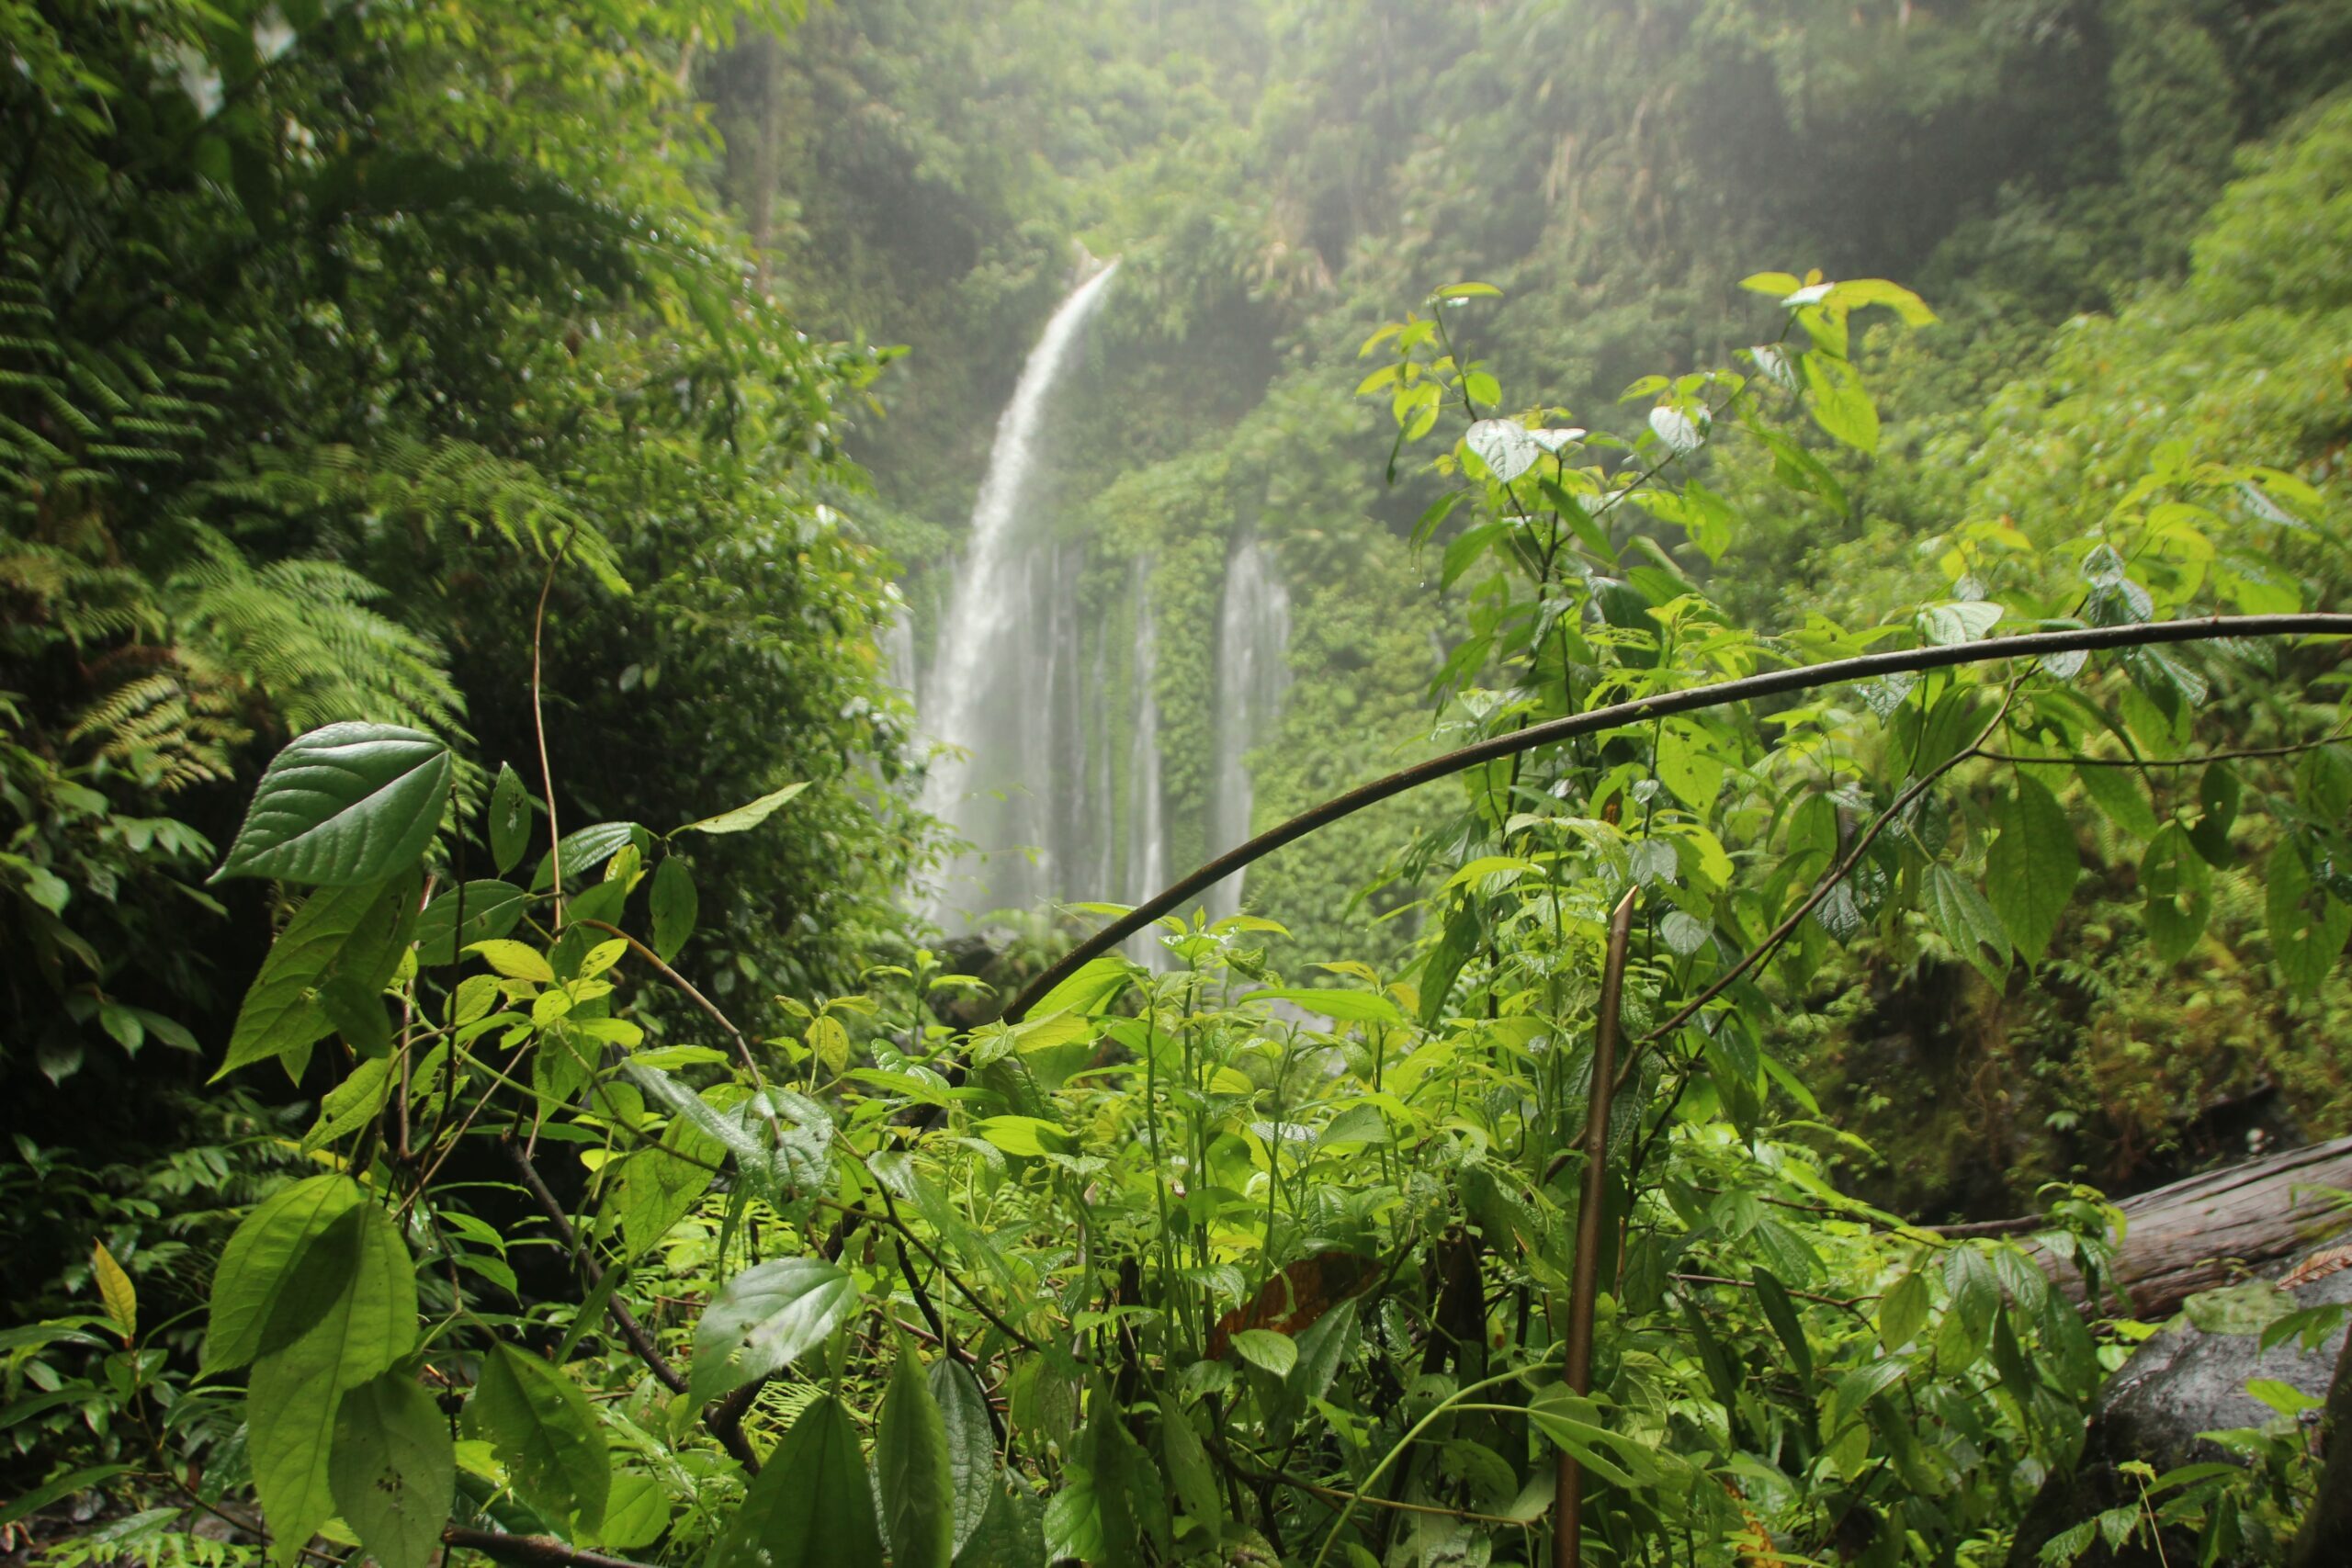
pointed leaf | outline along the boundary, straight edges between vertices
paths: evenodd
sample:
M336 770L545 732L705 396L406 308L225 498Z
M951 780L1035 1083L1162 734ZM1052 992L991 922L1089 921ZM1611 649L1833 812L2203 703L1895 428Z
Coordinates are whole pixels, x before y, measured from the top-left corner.
M944 1357L932 1364L928 1376L931 1392L940 1409L946 1438L953 1491L954 1551L960 1554L982 1525L1000 1485L992 1427L984 1393L971 1371L957 1359Z
M1478 457L1498 482L1508 485L1528 470L1541 457L1542 450L1532 433L1515 420L1491 418L1477 421L1469 427L1464 438L1468 449Z
M677 831L698 831L709 834L726 834L744 831L759 826L776 811L809 786L806 781L789 784L743 806L719 815L687 824Z
M582 1389L559 1369L533 1355L501 1343L483 1358L480 1382L468 1406L469 1416L489 1439L517 1495L549 1520L572 1525L582 1536L593 1536L601 1527L610 1493L611 1475L605 1438Z
M336 1413L329 1466L330 1489L335 1507L381 1568L430 1568L454 1501L455 1457L447 1425L431 1394L407 1373L392 1370L345 1393Z
M242 1366L262 1351L265 1326L286 1285L295 1277L308 1250L342 1214L362 1201L362 1190L347 1176L330 1174L309 1178L273 1195L246 1217L231 1237L215 1274L200 1363L205 1371L221 1371Z
M101 1241L93 1246L93 1272L107 1316L119 1331L125 1344L129 1345L135 1339L137 1327L137 1300L135 1287L126 1272Z
M878 1568L884 1559L871 1490L850 1417L839 1400L828 1393L803 1411L752 1483L740 1507L711 1551L705 1568Z
M698 895L692 873L682 859L671 854L661 861L654 874L650 897L651 926L650 945L657 956L666 963L674 958L695 930L698 913Z
M242 1003L224 1059L213 1079L244 1066L302 1050L334 1030L334 1022L320 994L334 976L346 979L363 994L379 992L396 970L415 925L418 877L412 872L370 886L327 887L309 897L275 942Z
M266 768L242 829L212 882L237 876L272 877L311 886L345 886L379 881L419 861L439 820L452 768L451 753L444 743L417 730L371 723L339 723L309 733L288 744Z
M809 1350L822 1345L855 1310L860 1297L854 1280L840 1269L819 1258L801 1257L778 1259L749 1269L732 1278L706 1311L696 1329L690 1396L695 1404L705 1403L756 1378L783 1370Z
M883 1397L873 1458L881 1504L881 1520L894 1568L950 1568L955 1548L955 1480L944 1418L916 1359L902 1336L895 1365Z
M2037 962L2047 950L2080 874L2079 849L2065 813L2048 788L2022 773L2000 816L2000 832L1987 854L1986 888L1993 908L2028 963Z
M520 777L509 764L502 763L493 789L489 812L489 835L494 872L503 878L519 861L527 844L532 825L532 812L529 798Z
M419 948L418 964L428 966L444 966L455 964L459 950L482 942L506 937L522 920L530 901L524 889L496 879L479 879L438 894L425 908L417 922L414 937ZM457 928L462 904L463 930Z

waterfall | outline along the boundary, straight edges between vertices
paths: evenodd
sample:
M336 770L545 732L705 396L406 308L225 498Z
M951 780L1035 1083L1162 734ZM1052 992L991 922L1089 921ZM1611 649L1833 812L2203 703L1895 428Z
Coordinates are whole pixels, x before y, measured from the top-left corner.
M1289 680L1285 656L1291 619L1288 596L1263 546L1246 538L1230 556L1220 610L1218 653L1218 682L1209 843L1213 853L1222 853L1250 837L1252 800L1247 754L1270 730ZM1237 874L1209 890L1207 911L1216 919L1238 912L1243 874Z
M1130 749L1128 808L1125 815L1127 850L1126 902L1137 903L1161 889L1167 879L1164 804L1156 690L1157 666L1156 628L1144 562L1136 562L1135 615L1136 626L1131 669L1136 705ZM1155 931L1146 931L1128 940L1129 957L1156 968L1165 957Z
M970 522L968 539L919 706L929 737L961 752L940 758L927 777L921 805L975 844L922 899L933 919L967 916L1072 894L1063 882L1095 868L1109 833L1107 802L1085 786L1088 752L1103 743L1090 720L1100 712L1098 671L1091 671L1077 620L1077 554L1025 528L1042 427L1052 392L1072 362L1086 321L1099 305L1116 269L1115 261L1082 284L1059 305L1024 364L999 425ZM988 852L1035 846L1036 860Z

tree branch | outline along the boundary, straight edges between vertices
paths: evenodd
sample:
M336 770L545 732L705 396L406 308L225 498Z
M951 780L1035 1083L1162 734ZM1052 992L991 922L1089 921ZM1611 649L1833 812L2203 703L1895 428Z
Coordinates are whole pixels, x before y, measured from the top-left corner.
M2304 614L2225 616L2036 633L1962 644L1863 655L1638 698L1498 736L1406 768L1317 805L1201 866L1096 932L1033 980L1005 1010L1004 1021L1018 1023L1039 999L1080 967L1218 883L1307 834L1413 788L1524 750L1668 716L1880 676L2063 653L2238 638L2352 635L2352 614Z
M500 1562L517 1565L521 1568L647 1568L633 1561L572 1547L549 1536L520 1536L451 1525L442 1530L441 1540L448 1548L475 1551Z

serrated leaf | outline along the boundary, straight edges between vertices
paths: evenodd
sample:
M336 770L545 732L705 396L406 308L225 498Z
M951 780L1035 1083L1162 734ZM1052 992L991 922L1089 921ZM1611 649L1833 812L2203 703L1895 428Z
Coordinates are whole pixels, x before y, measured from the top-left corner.
M336 1027L321 994L333 977L343 977L363 992L380 992L397 968L413 931L419 878L411 872L374 885L322 888L304 902L270 950L241 1004L225 1057L213 1080L245 1066L305 1049Z
M1510 484L1533 466L1543 453L1531 432L1516 420L1491 418L1475 422L1464 435L1469 451L1476 456L1498 483Z
M2028 774L2018 774L2014 793L2002 806L1999 834L1987 854L1986 887L1994 909L2028 964L2038 962L2048 948L2080 874L2079 848L2064 811L2048 789Z
M601 1526L610 1494L611 1474L605 1438L579 1384L539 1358L501 1343L483 1357L480 1382L468 1406L468 1416L490 1441L517 1495L548 1518L592 1537Z
M1996 987L2003 981L2011 958L2011 937L1986 899L1974 884L1948 866L1939 864L1929 867L1924 887L1926 907L1938 930L1961 955Z
M431 1394L410 1375L393 1370L345 1393L336 1412L329 1465L330 1491L337 1511L358 1537L363 1549L384 1568L431 1568L454 1501L455 1453L447 1425Z
M992 1426L984 1393L972 1371L959 1360L944 1357L929 1367L928 1381L933 1397L939 1406L946 1439L953 1496L954 1551L959 1555L978 1532L1001 1487Z
M944 1417L910 1348L901 1337L895 1363L883 1396L873 1458L880 1500L883 1534L889 1546L893 1568L950 1568L956 1546L955 1518L956 1490Z
M813 1257L780 1258L746 1269L730 1279L706 1310L696 1328L690 1395L695 1404L705 1403L754 1379L783 1370L807 1352L822 1345L856 1310L860 1296L854 1280L837 1267Z
M773 814L809 787L806 781L788 784L756 800L719 815L687 824L677 831L697 831L708 834L727 834L746 831L762 824Z
M289 743L266 766L238 836L211 882L237 876L270 877L310 886L343 886L379 882L419 861L440 818L453 763L447 745L426 734L400 727L368 723L339 723L309 733Z
M805 1408L749 1486L741 1506L713 1548L705 1568L875 1568L884 1560L871 1489L849 1416L838 1399L827 1393Z

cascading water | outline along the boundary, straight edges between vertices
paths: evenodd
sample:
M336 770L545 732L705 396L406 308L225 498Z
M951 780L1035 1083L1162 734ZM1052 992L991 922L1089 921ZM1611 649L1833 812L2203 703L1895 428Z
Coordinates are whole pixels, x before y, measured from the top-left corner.
M1220 611L1218 679L1209 842L1212 853L1220 853L1250 837L1252 796L1247 753L1269 733L1288 683L1286 651L1291 621L1288 592L1273 570L1269 553L1256 539L1246 539L1230 554ZM1210 889L1206 901L1211 918L1224 918L1239 910L1243 876L1238 873Z
M1128 902L1138 902L1159 890L1166 883L1166 831L1157 700L1157 634L1148 581L1139 560L1136 569L1135 619L1132 678L1136 694L1136 720L1130 747L1127 863L1125 896ZM1153 932L1144 931L1130 939L1126 949L1133 959L1155 966L1162 954Z
M1025 363L1002 416L972 514L969 538L919 706L929 737L963 753L941 758L926 780L922 805L977 845L924 894L927 913L942 920L1072 894L1064 883L1098 866L1110 834L1108 801L1085 786L1087 755L1102 742L1089 734L1089 686L1100 688L1076 626L1076 553L1024 527L1048 402L1116 271L1115 261L1084 282L1058 307ZM989 852L1035 846L1035 861Z

